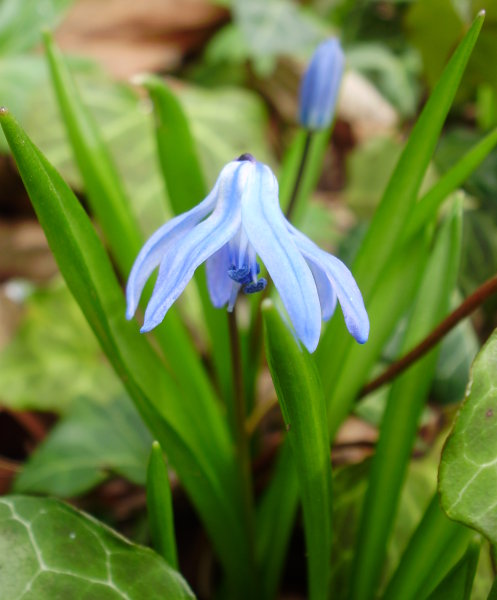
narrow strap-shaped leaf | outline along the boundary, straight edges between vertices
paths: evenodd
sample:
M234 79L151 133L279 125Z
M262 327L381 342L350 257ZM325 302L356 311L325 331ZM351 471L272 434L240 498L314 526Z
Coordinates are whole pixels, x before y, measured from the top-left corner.
M436 492L416 530L412 536L384 593L381 600L417 600L425 597L433 590L448 571L463 554L470 539L474 534L471 530L448 519L440 507L438 495Z
M186 212L206 197L207 190L194 142L185 113L177 98L159 77L151 76L142 77L142 82L148 91L154 106L157 146L161 169L171 204L175 214ZM225 311L214 308L210 299L207 287L205 269L198 269L195 275L204 314L211 340L212 356L223 398L228 399L232 396L232 385L230 365L226 358L229 354L229 336Z
M423 110L412 132L390 180L351 270L358 283L368 308L373 296L373 291L388 262L394 254L417 198L422 181L447 115L484 20L484 12L478 15L451 58ZM337 315L331 322L323 334L316 355L318 367L326 394L330 393L335 364L340 364L342 353L348 352L348 348L355 343L346 333ZM335 353L337 347L341 348L341 353Z
M169 478L162 454L162 450L158 441L153 441L147 471L147 484L146 488L147 498L147 507L151 537L155 548L173 568L177 569L178 565L174 526L172 499Z
M351 599L356 600L369 600L373 595L380 576L388 539L395 516L400 494L416 433L419 420L436 367L438 352L434 349L415 364L394 382L389 395L372 464L357 537L351 581ZM409 350L434 328L446 314L458 271L461 233L461 212L459 203L456 213L444 225L440 232L431 257L424 274L415 304L409 320L401 351L402 354Z
M327 599L330 574L332 496L332 476L324 397L316 369L310 355L295 339L270 300L264 300L263 311L266 353L271 374L285 422L290 445L292 449L301 494L307 547L309 598L313 600Z
M27 190L51 248L68 286L81 308L112 365L124 383L142 416L154 435L161 443L204 522L232 584L240 587L245 597L250 598L254 575L250 572L246 537L241 525L239 490L235 486L237 481L235 464L228 431L221 415L199 397L195 405L185 402L180 391L147 341L124 316L125 309L124 298L108 257L89 219L74 194L6 110L1 109L0 121Z
M344 350L341 364L330 380L330 392L328 404L328 413L330 437L332 439L352 408L355 400L398 322L410 305L417 292L430 250L427 236L413 240L410 246L398 253L386 267L377 291L371 299L368 309L371 326L370 336L367 343L362 346L355 343ZM331 361L330 370L337 362Z
M353 272L359 281L362 292L369 297L379 274L390 257L406 225L407 218L415 203L426 171L437 143L446 118L484 21L485 14L482 10L476 18L449 61L413 129L403 152L395 168L354 264Z
M494 580L493 584L488 596L487 600L497 600L497 576Z
M90 205L100 224L123 277L127 277L134 261L143 243L142 237L132 213L124 187L94 119L82 102L76 85L62 58L54 45L50 33L44 33L44 39L55 93L80 172L83 178ZM193 397L201 395L215 402L213 392L190 339L175 310L169 311L164 321L154 332L171 369L180 382L185 394ZM143 296L143 304L151 293L152 285L150 281Z
M494 129L470 149L456 164L451 167L423 197L419 201L415 206L408 221L404 237L404 241L409 239L432 220L443 201L454 191L465 182L489 154L497 144L497 129Z
M272 477L258 507L257 516L257 531L256 550L261 581L261 587L262 600L274 600L283 565L289 540L297 511L299 495L299 484L290 445L287 439L280 449Z
M473 583L477 568L480 551L480 543L476 542L471 542L468 547L466 553L447 575L434 591L429 595L428 600L445 600L449 598L452 600L470 600Z

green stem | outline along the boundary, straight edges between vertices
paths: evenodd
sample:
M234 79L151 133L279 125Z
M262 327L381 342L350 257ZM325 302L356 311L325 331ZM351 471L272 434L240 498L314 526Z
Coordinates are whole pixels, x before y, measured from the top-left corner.
M249 549L255 565L254 540L254 510L250 452L249 441L245 425L246 413L246 407L242 367L242 359L236 315L236 306L233 311L227 313L233 381L234 386L233 401L230 407L230 419L235 443L241 481L242 502Z
M286 211L285 215L288 220L290 220L294 212L298 197L307 161L308 160L312 137L312 132L308 131L306 134L304 145L297 174L290 199Z

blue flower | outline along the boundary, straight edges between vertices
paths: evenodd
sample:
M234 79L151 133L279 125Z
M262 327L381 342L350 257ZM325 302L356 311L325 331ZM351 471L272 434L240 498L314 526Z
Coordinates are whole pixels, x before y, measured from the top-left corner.
M328 320L335 310L337 298L341 305L347 327L358 342L365 343L369 332L369 322L360 292L349 270L341 261L320 249L286 220L279 206L277 181L270 168L248 155L243 155L223 168L213 189L207 197L193 209L172 219L160 228L146 243L136 259L127 284L127 318L132 319L145 283L158 265L159 271L154 290L146 310L142 332L148 332L162 322L166 313L182 292L198 267L206 261L208 290L214 306L219 308L226 305L231 311L239 292L253 293L263 290L267 282L258 276L260 269L256 259L258 255L264 264L278 291L298 337L311 353L318 344L322 319Z
M327 128L332 123L340 84L342 78L344 66L344 55L339 42L336 38L331 38L320 44L313 54L311 61L302 79L300 88L299 121L302 126L311 130L318 130Z

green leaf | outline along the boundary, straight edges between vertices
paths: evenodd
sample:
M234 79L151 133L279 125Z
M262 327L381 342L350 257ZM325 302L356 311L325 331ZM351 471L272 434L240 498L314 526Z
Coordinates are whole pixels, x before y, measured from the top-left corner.
M48 436L30 457L15 480L13 489L17 493L35 493L50 494L62 497L72 497L84 493L114 474L121 475L140 486L145 483L145 471L151 438L149 433L128 397L122 394L103 404L99 404L86 397L80 397L68 414L55 426Z
M382 597L383 600L415 600L426 597L434 588L451 567L463 554L472 535L470 530L455 523L446 517L440 507L438 495L435 493L423 517L408 544L390 581Z
M430 595L427 600L445 600L449 598L452 600L470 600L474 578L476 573L480 551L480 543L474 542L469 544L468 548L465 554L444 579Z
M119 266L122 276L127 277L134 261L141 248L143 241L120 178L98 128L92 116L86 109L81 99L74 81L54 45L50 36L47 32L44 37L54 88L78 166L81 172L92 209L97 217ZM214 392L200 363L195 349L173 306L166 316L162 324L154 332L171 369L178 379L185 393L192 397L201 395L207 397L214 405L216 401ZM151 294L152 283L148 282L142 302Z
M20 53L32 48L40 41L42 28L54 28L62 17L65 10L72 4L74 0L45 0L42 5L38 0L2 0L0 7L0 56L9 53Z
M302 501L306 539L308 563L309 599L314 600L327 599L330 574L332 496L331 481L331 465L324 397L317 372L310 355L295 339L271 301L267 299L262 305L264 324L266 353L271 374L285 422L289 441L295 463Z
M261 592L263 600L271 600L275 597L278 584L298 506L299 492L299 483L290 446L287 439L279 451L273 475L259 504L257 512L257 531L256 550L259 567L261 574Z
M36 291L26 300L24 313L20 326L12 340L0 353L0 388L2 392L2 403L16 410L51 410L57 412L66 412L77 397L83 395L102 403L120 389L119 381L104 360L102 352L77 304L62 281L58 281L48 287Z
M147 472L147 506L151 536L156 549L174 569L178 569L178 563L174 527L172 500L169 478L159 442L153 441Z
M233 9L234 21L239 27L245 43L248 47L251 56L255 58L286 54L293 54L311 49L322 39L323 33L318 20L312 20L307 13L296 4L287 0L273 0L269 3L264 0L254 0L249 3L239 0L233 0Z
M438 209L444 200L454 191L465 182L468 178L486 158L497 144L497 129L494 129L476 144L453 165L439 180L420 200L415 206L409 220L405 234L405 239L407 239L431 222Z
M377 293L375 287L400 243L409 215L413 209L425 174L453 99L472 50L475 44L485 16L481 13L476 19L454 53L411 133L410 137L393 173L352 268L352 272L357 280L367 307ZM354 343L347 334L340 320L335 317L327 328L321 340L316 357L325 392L328 396L335 385L334 377L339 369L342 357L347 354ZM343 416L349 412L352 399L346 397L339 405L333 401L333 409ZM337 353L333 350L339 346L343 352Z
M213 405L208 397L199 395L194 402L185 402L183 396L144 336L139 334L134 324L126 321L124 298L108 257L88 217L72 192L7 111L3 108L0 112L0 121L19 168L22 178L62 273L112 365L123 381L138 410L153 434L161 443L202 518L233 586L237 583L245 594L250 594L253 578L248 566L246 534L242 529L236 471L228 430L217 405Z
M164 179L173 210L175 214L184 213L192 208L207 196L206 186L187 118L180 103L176 97L160 79L154 76L145 76L142 82L148 91L154 105L158 154ZM230 350L226 315L224 310L218 310L213 307L207 288L205 271L201 268L195 275L206 321L210 334L213 358L224 399L232 397L232 388L230 364L226 359Z
M154 106L156 138L159 160L173 210L176 215L188 211L206 197L208 191L197 155L195 145L185 113L177 97L158 76L149 75L143 77L140 81L148 91Z
M493 544L497 544L497 506L494 496L488 492L497 485L497 381L495 365L497 358L497 331L495 331L477 356L473 364L465 399L443 451L439 471L439 484L442 506L450 518L461 522L483 533Z
M435 373L438 353L436 348L427 353L392 384L380 431L380 435L372 465L368 489L365 500L357 539L352 576L352 600L371 599L380 576L388 538L396 511L400 493L416 435L417 427L431 382ZM401 350L401 356L419 343L442 319L446 314L459 267L461 228L461 213L459 205L457 212L446 222L439 235L423 277L407 328Z
M53 600L57 598L66 598L100 600L115 600L126 598L130 600L174 598L178 600L195 598L182 576L150 549L133 544L107 527L85 514L54 499L43 499L20 496L0 497L0 600Z

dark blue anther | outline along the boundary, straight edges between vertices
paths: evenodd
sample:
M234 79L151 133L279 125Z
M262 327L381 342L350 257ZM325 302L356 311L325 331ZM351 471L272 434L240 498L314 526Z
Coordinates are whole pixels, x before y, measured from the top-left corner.
M256 282L258 283L250 283L246 285L243 289L244 293L247 294L251 294L255 293L260 292L266 288L267 282L265 278L261 278Z
M245 161L253 162L251 163L256 163L256 159L249 153L245 153L241 155L235 160L242 162Z
M250 269L245 265L239 268L233 266L232 268L228 270L228 275L230 278L238 283L243 284L249 283L251 280Z

